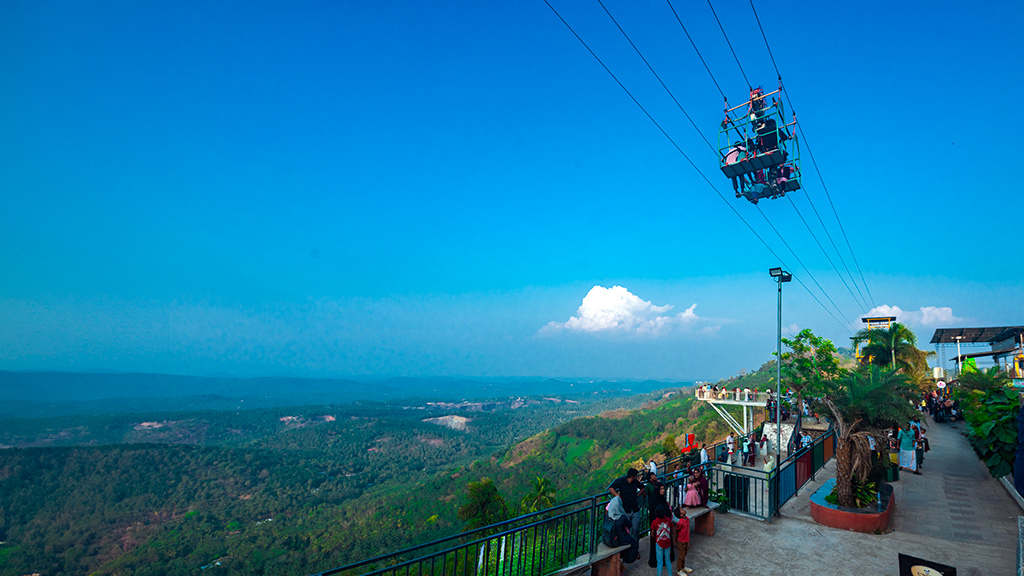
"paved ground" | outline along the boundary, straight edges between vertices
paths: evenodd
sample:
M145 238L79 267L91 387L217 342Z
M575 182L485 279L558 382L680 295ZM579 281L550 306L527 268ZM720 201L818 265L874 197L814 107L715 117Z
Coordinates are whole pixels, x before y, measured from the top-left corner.
M686 562L696 576L771 575L898 575L897 554L903 553L954 566L959 576L1008 576L1014 574L1017 545L1017 520L1024 512L978 459L957 427L963 426L925 422L932 449L925 457L922 475L903 474L893 485L896 503L892 532L882 535L870 535L828 528L814 523L810 516L809 495L834 474L834 460L783 507L782 516L768 523L729 514L716 515L716 536L694 535ZM646 538L641 545L641 559L626 568L627 576L651 575L656 572L646 564L648 545Z

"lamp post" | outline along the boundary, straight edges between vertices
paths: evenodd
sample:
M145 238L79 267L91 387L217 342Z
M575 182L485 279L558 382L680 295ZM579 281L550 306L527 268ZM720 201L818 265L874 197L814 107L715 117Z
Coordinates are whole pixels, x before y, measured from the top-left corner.
M776 445L777 457L775 465L777 471L781 463L781 348L782 308L782 284L791 281L792 275L781 268L772 268L769 271L771 277L775 278L778 286L778 315L777 348L777 371L776 420L775 418L777 437ZM776 514L779 514L778 490L776 490L775 498L776 500Z
M960 379L961 369L961 361L962 363L960 343L963 338L962 334L954 337L956 341L957 345L957 358L956 362L957 368L957 378Z

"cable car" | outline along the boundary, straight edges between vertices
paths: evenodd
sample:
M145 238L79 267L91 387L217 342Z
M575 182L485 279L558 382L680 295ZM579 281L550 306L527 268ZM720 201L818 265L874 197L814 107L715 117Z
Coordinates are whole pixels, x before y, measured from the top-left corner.
M731 178L736 198L744 197L755 205L763 198L779 198L790 192L800 189L799 147L794 129L796 121L786 124L781 96L782 88L781 83L779 89L766 95L761 87L751 89L749 100L730 109L726 101L725 117L720 126L718 142L721 169L724 175Z

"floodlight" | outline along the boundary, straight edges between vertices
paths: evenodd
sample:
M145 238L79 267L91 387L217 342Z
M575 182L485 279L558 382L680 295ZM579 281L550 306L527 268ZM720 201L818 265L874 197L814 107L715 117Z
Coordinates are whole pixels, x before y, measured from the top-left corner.
M778 277L784 274L782 268L773 268L769 270L769 272L770 276L774 277Z

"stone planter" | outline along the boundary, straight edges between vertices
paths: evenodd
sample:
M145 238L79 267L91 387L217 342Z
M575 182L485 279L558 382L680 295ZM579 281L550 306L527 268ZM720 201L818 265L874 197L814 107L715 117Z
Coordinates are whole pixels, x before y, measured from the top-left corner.
M811 516L818 523L830 527L866 533L881 533L886 532L890 524L895 504L895 500L892 487L886 484L882 485L880 502L875 505L859 509L842 507L826 502L825 497L833 491L835 484L835 478L829 480L811 496Z

